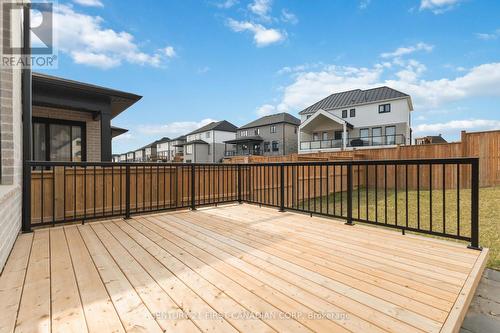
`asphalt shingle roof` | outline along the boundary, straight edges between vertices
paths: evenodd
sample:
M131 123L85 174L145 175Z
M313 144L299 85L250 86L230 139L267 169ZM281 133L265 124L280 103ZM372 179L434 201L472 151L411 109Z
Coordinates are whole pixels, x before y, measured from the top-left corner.
M386 86L363 90L359 89L336 93L329 96L301 111L299 114L305 114L312 113L320 109L327 110L345 108L361 104L398 98L409 97L409 95L388 87Z
M224 131L229 132L236 132L237 128L236 126L229 122L225 120L217 122L213 122L187 134L188 135L190 135L204 132L212 130Z
M262 117L258 119L240 127L239 129L251 128L269 125L279 123L289 123L295 125L300 125L300 120L297 118L287 113L277 113L279 114L275 114Z

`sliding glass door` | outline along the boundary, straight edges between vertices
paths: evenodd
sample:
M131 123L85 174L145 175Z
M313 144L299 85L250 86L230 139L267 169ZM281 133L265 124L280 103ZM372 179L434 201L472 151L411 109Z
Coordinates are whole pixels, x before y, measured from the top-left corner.
M67 161L78 162L85 161L85 123L39 118L33 118L33 159L37 161Z

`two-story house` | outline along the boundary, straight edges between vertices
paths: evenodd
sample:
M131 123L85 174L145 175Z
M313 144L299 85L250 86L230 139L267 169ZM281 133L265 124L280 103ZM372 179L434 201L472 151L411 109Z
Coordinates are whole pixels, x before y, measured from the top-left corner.
M225 148L225 141L234 139L236 136L237 127L229 122L224 120L217 122L213 122L202 127L186 135L186 142L184 145L183 159L185 163L217 163L223 160Z
M186 142L186 135L182 135L180 136L175 138L171 140L169 146L170 156L170 160L173 162L182 162L183 160L184 145Z
M166 162L171 161L170 148L171 141L169 137L164 137L156 142L156 154L157 160Z
M285 155L297 152L298 135L297 134L300 123L299 119L287 113L279 113L262 117L245 125L238 128L236 138L231 140L225 141L226 144L232 145L234 149L226 149L225 156L264 155L264 156L275 155Z
M384 86L376 88L364 90L357 89L333 94L301 111L301 124L299 128L299 153L342 150L355 148L406 145L411 145L411 112L413 108L412 101L409 95L388 87Z
M126 153L126 160L127 162L131 162L135 161L135 152L133 151L131 151Z

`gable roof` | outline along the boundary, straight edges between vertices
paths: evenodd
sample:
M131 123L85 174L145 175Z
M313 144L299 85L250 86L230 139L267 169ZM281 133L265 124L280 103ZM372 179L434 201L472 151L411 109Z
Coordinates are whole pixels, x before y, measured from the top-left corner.
M357 89L343 92L335 93L325 98L303 110L299 114L306 114L314 112L320 109L327 110L343 108L349 107L361 104L369 103L386 100L409 97L409 95L385 86L374 88L365 90Z
M295 125L300 125L300 120L297 118L287 113L283 112L284 113L280 113L266 116L260 118L238 128L241 129L250 128L264 126L279 123L289 123Z
M202 127L187 134L188 135L190 135L200 133L207 131L214 130L230 132L236 132L237 128L236 126L229 122L225 120L222 121L210 123Z

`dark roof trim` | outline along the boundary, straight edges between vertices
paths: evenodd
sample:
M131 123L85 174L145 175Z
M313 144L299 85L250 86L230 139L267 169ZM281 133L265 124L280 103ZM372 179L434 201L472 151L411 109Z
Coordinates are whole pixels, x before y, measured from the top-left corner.
M111 126L112 139L113 138L114 138L127 132L128 132L128 129L126 129L114 126Z
M119 97L136 101L140 100L142 96L118 90L108 88L100 86L67 79L63 78L40 73L34 72L32 75L34 81L43 82L52 85L64 86L70 88L77 89L89 92L92 92L104 95Z
M205 141L201 140L194 140L192 141L191 141L184 143L181 145L179 146L183 146L195 144L202 144L206 145L210 144Z
M263 140L263 138L259 136L249 136L245 137L242 137L235 139L224 141L224 143L232 144L236 143L251 142L262 142Z
M286 112L265 116L253 121L238 128L240 130L265 126L269 126L275 124L286 123L298 126L301 122L299 119L287 113Z
M213 130L231 132L235 132L237 131L237 127L231 123L225 120L222 121L210 123L206 125L187 134L187 135L191 135Z

